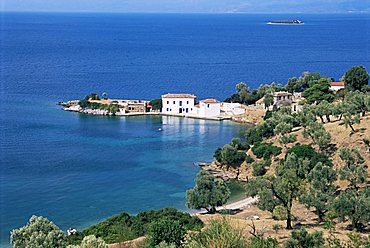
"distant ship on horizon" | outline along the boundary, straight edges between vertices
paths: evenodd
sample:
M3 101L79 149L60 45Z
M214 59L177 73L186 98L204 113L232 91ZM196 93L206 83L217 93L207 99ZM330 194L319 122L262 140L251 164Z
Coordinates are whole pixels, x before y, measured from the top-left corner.
M304 24L304 22L300 20L273 20L275 21L271 21L266 24L276 24L291 25L299 25Z

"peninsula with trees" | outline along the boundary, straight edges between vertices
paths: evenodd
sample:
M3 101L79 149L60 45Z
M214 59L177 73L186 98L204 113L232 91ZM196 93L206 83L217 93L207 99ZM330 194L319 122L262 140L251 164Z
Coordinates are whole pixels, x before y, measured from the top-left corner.
M172 209L150 210L134 216L122 212L102 222L67 235L53 223L44 217L33 216L26 225L11 232L11 244L15 247L110 247L199 248L245 248L249 247L266 248L284 247L293 248L319 247L336 248L365 248L370 246L370 104L369 74L363 66L354 66L337 82L332 78L323 76L318 73L304 73L300 78L290 78L284 86L280 84L261 85L258 89L250 90L244 82L236 85L236 93L223 101L243 105L246 111L237 118L256 120L257 124L248 128L244 136L234 138L227 144L214 150L214 162L203 166L195 180L194 187L185 192L186 206L199 212L191 214ZM230 182L237 182L244 194L243 204L233 205L228 202L233 192ZM85 104L95 104L91 99L96 96L90 96Z

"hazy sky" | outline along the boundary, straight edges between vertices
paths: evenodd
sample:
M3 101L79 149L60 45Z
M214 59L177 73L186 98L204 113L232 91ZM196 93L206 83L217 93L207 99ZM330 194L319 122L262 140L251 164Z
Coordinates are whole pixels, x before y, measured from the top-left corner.
M309 13L366 12L370 13L370 0L0 0L1 11L54 11L67 12L71 11L76 12L208 12L213 13L213 12L270 13Z

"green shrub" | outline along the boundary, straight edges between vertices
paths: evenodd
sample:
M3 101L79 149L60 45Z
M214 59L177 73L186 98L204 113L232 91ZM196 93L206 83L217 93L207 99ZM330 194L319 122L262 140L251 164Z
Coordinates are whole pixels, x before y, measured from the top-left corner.
M261 142L263 143L258 143L253 146L252 149L253 154L256 155L257 158L263 158L266 160L270 159L272 155L273 156L276 156L280 154L281 154L281 152L282 148L275 146L272 145L272 143L265 143Z
M283 228L284 227L280 224L274 224L272 227L272 229L276 232L274 233L279 233L277 232Z
M323 247L324 243L323 233L315 231L311 234L310 234L304 229L300 230L296 230L292 231L291 236L287 241L285 245L286 248L318 248Z
M121 242L134 239L147 234L150 227L153 222L157 222L166 219L176 222L177 221L186 230L198 230L203 227L203 223L198 217L189 215L191 214L181 212L173 208L166 208L158 210L151 210L139 213L137 216L131 216L125 212L111 217L104 221L89 227L83 231L67 237L68 244L79 245L85 236L93 235L102 238L107 244Z
M309 172L315 167L317 163L321 162L324 166L325 165L332 167L333 165L331 160L324 154L316 152L311 145L307 145L297 144L296 145L289 149L286 154L285 159L289 154L294 153L298 158L305 159L309 161L310 161L308 171L306 172ZM300 175L303 176L305 175Z
M250 145L253 145L257 143L262 141L263 138L261 133L254 127L252 128L247 129L245 133L246 143Z
M249 164L253 163L255 161L251 156L247 155L245 159L245 161Z
M268 112L267 110L263 119L266 120L272 117L272 113L274 112L268 110Z
M287 212L285 208L281 206L276 206L278 207L275 207L272 214L272 218L275 220L286 220L287 218Z
M104 241L100 238L96 238L94 235L91 235L84 237L80 245L74 246L69 246L66 248L106 248L108 247Z
M262 162L255 162L252 164L253 170L253 175L256 176L261 176L265 174L266 172L265 166L265 162L264 161Z
M180 224L185 227L186 230L200 230L203 226L203 222L199 218L195 216L191 216L189 213L185 213L177 210L173 208L166 208L158 210L151 210L139 213L138 215L134 217L134 225L136 230L140 230L139 234L143 235L147 232L149 227L151 223L158 221L165 218L175 221L179 221Z
M140 231L130 228L133 226L133 217L126 213L120 213L122 214L115 215L100 223L93 225L86 229L82 232L84 236L93 235L97 237L101 237L106 243L114 243L124 241L131 239L136 238L140 236ZM127 239L120 237L119 232L123 228L130 231L130 233L127 233Z
M216 149L214 156L221 164L225 164L236 167L241 165L242 162L245 161L246 155L244 151L240 151L236 148L230 144L225 144L222 148Z
M220 147L216 149L214 153L214 156L213 156L218 162L222 162L222 147L221 149Z
M150 101L150 105L151 105L153 110L158 110L162 109L162 99L155 99Z
M12 246L16 248L31 247L66 247L66 242L64 236L64 234L55 224L44 217L38 216L33 215L25 226L21 227L22 228L12 230L11 233L10 239Z
M186 230L183 225L181 225L179 221L176 221L164 218L158 221L152 223L148 231L149 240L148 241L150 245L150 247L154 247L158 245L162 242L166 242L168 244L175 244L176 246L180 246L180 245L184 239L186 232Z
M276 239L269 237L265 238L261 237L252 237L251 239L250 237L247 247L250 248L276 248L280 246L278 246L278 242Z

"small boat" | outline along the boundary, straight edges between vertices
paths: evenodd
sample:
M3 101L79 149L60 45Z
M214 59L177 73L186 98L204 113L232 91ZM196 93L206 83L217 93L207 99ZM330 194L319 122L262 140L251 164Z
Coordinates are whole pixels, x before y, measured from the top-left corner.
M280 24L285 25L299 25L304 24L304 22L300 20L276 20L268 22L268 24L278 24L282 25Z

